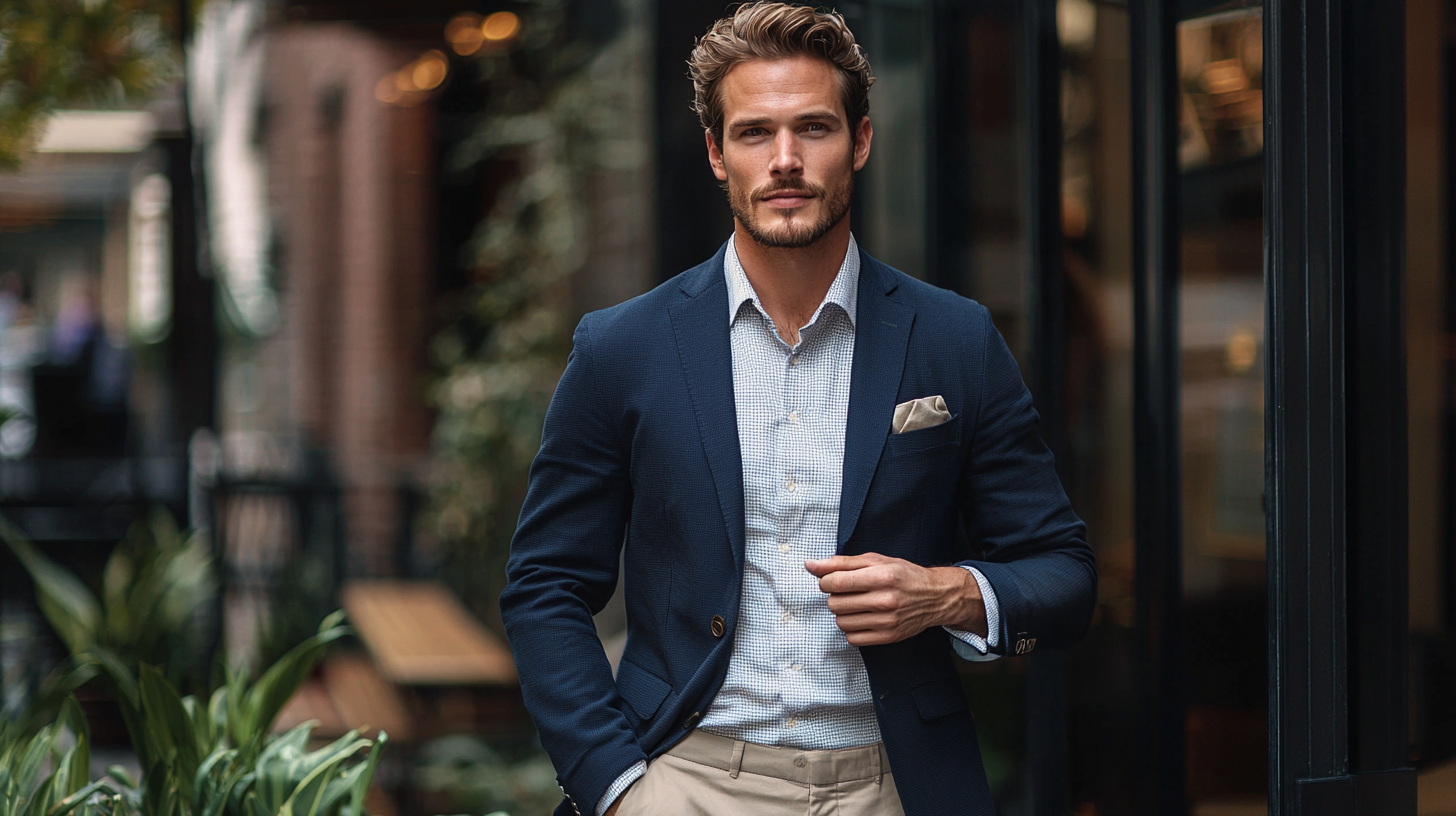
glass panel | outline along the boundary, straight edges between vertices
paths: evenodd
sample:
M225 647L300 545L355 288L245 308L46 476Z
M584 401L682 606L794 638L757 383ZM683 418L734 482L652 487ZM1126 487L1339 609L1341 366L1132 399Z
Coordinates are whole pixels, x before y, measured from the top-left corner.
M1026 364L1029 288L1026 275L1025 110L1022 101L1021 17L1019 5L1000 2L969 2L962 4L940 4L936 25L951 27L944 39L954 76L936 78L946 90L942 100L947 110L936 111L947 149L935 169L942 202L951 202L935 213L939 222L939 255L944 268L938 282L984 304L1018 360ZM1030 813L1031 800L1028 783L1025 660L1000 660L988 663L960 664L969 698L975 701L977 731L992 793L999 813Z
M1088 524L1088 539L1098 557L1099 605L1090 632L1068 657L1070 763L1069 776L1074 815L1132 814L1138 782L1135 767L1137 710L1133 685L1134 565L1133 526L1133 383L1130 60L1128 11L1124 5L1095 4L1087 0L1059 0L1058 29L1062 50L1062 214L1066 303L1066 451L1062 468L1075 509Z
M1024 112L1019 100L1022 60L1019 16L1013 4L982 4L965 27L959 59L965 78L964 104L966 131L968 221L958 289L986 306L1015 356L1024 365L1027 358L1027 311L1029 292L1026 264L1027 253L1024 218L1026 163Z
M921 2L879 2L866 9L869 24L857 27L863 34L877 80L871 94L871 119L874 129L872 158L858 178L865 189L862 240L867 251L885 263L916 277L925 278L927 205L926 162L928 70L924 12Z
M1456 143L1452 134L1453 89L1456 85L1456 49L1448 22L1450 14L1442 0L1406 0L1407 175L1406 196L1407 237L1407 367L1409 455L1409 500L1410 756L1418 772L1418 814L1436 816L1456 802L1456 633L1456 503L1456 335L1456 256L1448 245L1453 226L1452 195L1456 193Z
M1180 301L1183 568L1187 669L1187 779L1193 813L1264 813L1267 809L1267 700L1265 536L1263 504L1264 316L1262 177L1262 11L1252 7L1185 20L1178 27L1178 42L1182 240Z

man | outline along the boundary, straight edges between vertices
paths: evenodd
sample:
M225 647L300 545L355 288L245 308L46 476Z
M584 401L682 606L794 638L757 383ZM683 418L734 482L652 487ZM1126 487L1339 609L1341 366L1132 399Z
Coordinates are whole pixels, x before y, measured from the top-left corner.
M778 3L756 3L716 23L689 61L710 164L727 189L735 233L714 258L635 300L584 317L548 415L511 555L502 609L526 699L567 798L556 813L620 816L711 814L990 814L993 806L952 652L974 659L1074 643L1089 622L1095 587L1094 560L1036 429L1037 418L1016 366L984 307L891 270L857 249L846 218L854 176L870 154L869 65L840 16ZM614 592L622 557L629 636L615 680L591 620ZM951 563L959 519L982 559Z

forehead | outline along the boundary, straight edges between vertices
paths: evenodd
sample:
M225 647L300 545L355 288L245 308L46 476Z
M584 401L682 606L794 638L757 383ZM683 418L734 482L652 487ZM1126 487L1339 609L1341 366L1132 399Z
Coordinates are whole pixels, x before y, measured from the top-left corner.
M828 61L806 56L771 60L751 60L736 65L724 76L720 88L725 123L729 125L737 118L790 114L813 108L826 108L842 115L842 106L838 70Z

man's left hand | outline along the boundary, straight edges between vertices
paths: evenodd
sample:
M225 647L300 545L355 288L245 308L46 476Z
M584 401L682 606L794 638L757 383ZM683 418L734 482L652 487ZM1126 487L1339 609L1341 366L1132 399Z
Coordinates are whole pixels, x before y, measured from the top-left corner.
M805 562L806 569L818 578L820 590L829 595L828 606L851 646L861 646L889 644L906 639L934 626L950 626L986 637L988 631L983 598L974 575L960 567L923 567L905 560L870 553L856 556L835 556L825 559Z

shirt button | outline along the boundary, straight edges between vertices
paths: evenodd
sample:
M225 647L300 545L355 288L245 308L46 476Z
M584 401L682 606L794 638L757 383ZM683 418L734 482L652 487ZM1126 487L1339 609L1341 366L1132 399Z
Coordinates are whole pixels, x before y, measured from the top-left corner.
M793 411L789 413L788 417L793 423L797 423L799 419L799 415L797 411Z
M790 492L794 492L796 489L796 483L793 479L789 479L786 485L786 489Z
M779 547L779 551L782 553L787 553L790 549L790 545L786 544L781 544Z
M792 619L793 615L791 611L786 611L782 613L780 620L784 622L790 621Z
M790 362L791 366L796 366L800 364L800 357L796 354L790 357Z
M786 723L786 727L791 728L796 727L798 721L797 717L790 717ZM797 767L804 767L802 763L806 761L802 758L799 758L796 762Z
M797 672L802 670L802 664L795 663L790 667L793 671Z

